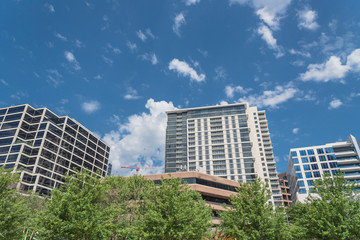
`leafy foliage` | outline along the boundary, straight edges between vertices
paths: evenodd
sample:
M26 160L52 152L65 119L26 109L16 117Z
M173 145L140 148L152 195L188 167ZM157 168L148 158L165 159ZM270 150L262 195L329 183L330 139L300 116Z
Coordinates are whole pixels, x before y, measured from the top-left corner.
M147 192L144 196L144 209L146 213L142 218L138 228L140 235L144 239L166 239L170 240L175 239L189 239L193 240L202 239L202 237L211 225L212 211L206 204L199 193L189 189L186 185L181 184L181 179L162 179L161 185L154 188L152 192Z
M256 181L249 183L240 183L240 187L237 189L238 193L231 196L230 201L232 205L229 207L225 206L228 210L221 213L220 216L223 220L220 226L225 237L241 239L290 239L290 230L288 225L287 225L285 212L281 209L274 210L272 205L268 203L269 197L269 193L266 187L257 179Z
M291 217L290 221L300 229L299 233L302 234L298 237L309 239L358 239L360 235L360 204L358 194L353 191L357 186L346 181L343 175L339 175L332 178L330 176L326 176L314 182L313 194L308 196L306 204L298 203L288 210Z

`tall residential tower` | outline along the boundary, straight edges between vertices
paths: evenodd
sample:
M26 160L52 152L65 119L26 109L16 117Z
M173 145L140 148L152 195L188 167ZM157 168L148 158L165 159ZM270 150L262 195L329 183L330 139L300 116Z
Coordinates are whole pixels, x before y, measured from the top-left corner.
M282 199L279 184L268 127L265 111L258 111L256 107L249 107L248 103L243 103L220 106L213 106L176 110L167 112L168 120L166 134L165 173L189 171L198 171L232 180L236 180L244 182L251 181L258 177L263 181L267 182L272 192L272 202L276 205L282 205Z
M73 119L67 116L59 117L46 108L34 109L29 104L17 106L0 109L0 167L11 168L21 172L20 181L20 187L25 191L31 190L38 193L48 195L53 188L61 186L64 181L62 177L66 174L73 174L77 170L86 169L94 173L99 177L103 177L107 175L108 167L108 161L110 148L103 142L84 127Z

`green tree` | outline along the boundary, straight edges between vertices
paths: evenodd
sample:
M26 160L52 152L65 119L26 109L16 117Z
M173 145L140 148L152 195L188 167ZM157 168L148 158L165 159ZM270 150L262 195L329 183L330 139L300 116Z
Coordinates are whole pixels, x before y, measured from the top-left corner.
M79 240L106 239L111 235L111 220L109 220L109 209L103 206L106 190L105 186L100 179L90 175L86 170L70 176L66 176L64 186L60 189L54 189L51 193L51 200L47 199L44 211L40 212L39 230L41 239L75 239Z
M290 221L291 223L301 229L302 238L309 239L360 239L360 204L358 194L353 190L357 188L356 184L351 184L345 180L343 175L339 175L332 178L328 175L327 175L313 183L314 188L311 195L307 199L305 204L298 203L289 209Z
M231 206L225 206L227 210L219 214L222 220L220 227L223 232L223 236L230 238L243 239L288 239L291 237L289 224L287 224L286 215L282 208L278 208L276 212L273 208L273 205L268 203L269 197L270 199L269 191L261 181L258 179L253 182L247 183L240 183L240 186L237 190L237 194L231 195L230 200Z
M26 203L20 195L15 187L19 179L19 173L12 173L12 169L5 169L2 166L0 169L0 239L21 239L23 235L24 226L28 215L28 209Z
M212 211L210 207L206 205L205 201L201 197L199 193L189 189L187 185L181 184L181 179L162 179L161 185L154 188L152 192L147 192L144 196L144 209L145 213L138 225L138 231L143 239L164 239L162 240L184 239L193 240L202 239L208 229L211 225Z

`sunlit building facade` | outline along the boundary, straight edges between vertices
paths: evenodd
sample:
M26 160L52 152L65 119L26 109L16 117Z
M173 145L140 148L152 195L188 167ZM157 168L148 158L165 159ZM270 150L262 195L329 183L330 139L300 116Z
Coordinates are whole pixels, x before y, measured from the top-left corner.
M167 117L165 165L165 173L191 171L196 171L205 173L236 181L248 182L258 178L267 183L272 192L272 202L276 205L282 205L282 201L270 137L265 111L260 111L255 107L251 107L245 103L220 106L214 106L175 110L167 112Z
M313 182L322 177L322 175L326 173L333 176L340 172L343 172L345 178L351 182L355 182L360 183L360 151L359 146L354 136L350 135L346 141L340 142L330 143L323 145L298 148L294 148L290 150L287 174L287 178L288 178L292 202L304 202L313 189Z
M93 173L99 177L106 177L108 170L108 161L110 148L81 124L67 116L58 116L46 108L42 108L36 109L27 104L0 109L0 166L7 168L12 168L16 171L21 171L20 182L19 187L24 191L32 191L42 194L49 195L51 190L62 185L64 181L62 177L66 174L73 174L77 170L86 169Z

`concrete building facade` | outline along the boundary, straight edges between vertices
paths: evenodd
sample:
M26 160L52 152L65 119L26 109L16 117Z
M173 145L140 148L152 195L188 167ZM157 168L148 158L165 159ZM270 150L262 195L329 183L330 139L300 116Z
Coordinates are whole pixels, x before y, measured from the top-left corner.
M15 106L0 109L0 167L13 168L17 171L21 171L20 182L20 186L23 191L32 191L42 194L49 195L51 190L56 187L60 187L64 181L62 177L66 174L73 174L77 170L86 169L100 177L106 177L108 169L108 161L110 148L81 124L67 116L58 116L46 108L42 108L36 109L27 104L23 105Z
M291 198L290 190L287 177L286 172L279 174L279 181L282 197L283 203L285 207L287 207L292 203Z
M330 143L322 145L297 148L290 149L289 159L287 172L292 202L304 202L307 197L312 191L313 182L317 179L321 178L322 175L326 173L333 176L340 172L344 174L345 178L351 182L355 182L360 183L360 151L359 146L354 136L350 135L346 141L340 142Z
M165 164L165 173L192 171L197 171L217 176L231 180L245 182L252 181L256 178L260 178L262 181L267 182L272 192L272 197L271 201L276 205L282 205L282 199L279 184L265 111L260 111L255 107L251 107L245 103L220 106L214 106L175 110L167 112L168 119L166 133Z

